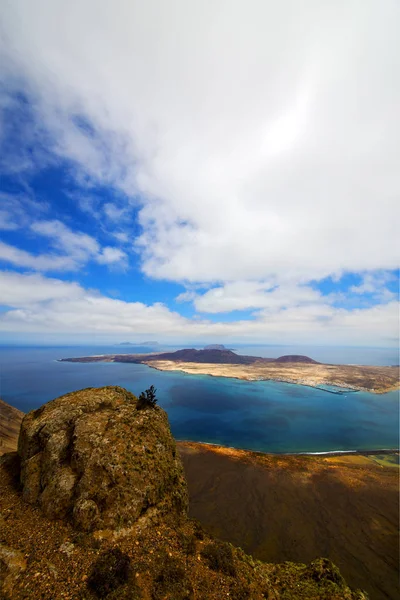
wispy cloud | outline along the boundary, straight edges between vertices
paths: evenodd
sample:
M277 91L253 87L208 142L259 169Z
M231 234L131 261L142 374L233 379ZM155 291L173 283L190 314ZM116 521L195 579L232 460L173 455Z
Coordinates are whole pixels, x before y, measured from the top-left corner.
M34 269L40 271L69 271L76 270L91 260L109 266L117 266L123 269L127 267L128 258L125 252L119 248L108 246L102 248L95 238L85 233L73 231L60 221L56 220L49 221L36 221L30 225L30 230L37 236L47 238L52 249L51 252L34 254L5 243L0 242L0 260L10 263L18 267Z
M358 285L351 286L349 291L353 294L360 295L370 295L381 302L398 299L399 297L399 278L391 272L379 271L380 272L366 273L363 275L362 282ZM390 290L387 288L388 284L395 284L396 291Z
M66 256L61 256L54 254L40 254L36 255L20 249L6 243L0 242L0 260L13 265L17 267L28 268L40 271L65 271L78 269L78 263L74 257Z
M47 202L40 202L26 195L13 194L1 192L0 195L0 230L7 231L12 231L29 226L31 221L41 217L49 210L49 206Z

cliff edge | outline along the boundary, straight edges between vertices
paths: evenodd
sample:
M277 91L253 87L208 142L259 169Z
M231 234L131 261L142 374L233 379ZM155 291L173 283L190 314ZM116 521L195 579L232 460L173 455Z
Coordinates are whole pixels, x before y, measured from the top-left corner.
M3 453L14 451L17 445L20 427L24 414L24 413L6 403L0 399L0 455L5 454Z
M2 535L0 546L0 598L82 599L219 600L224 597L239 600L283 599L366 599L365 593L351 591L335 566L326 559L317 559L309 565L289 563L269 564L254 560L241 550L207 535L198 523L187 518L187 489L182 467L164 410L158 407L139 409L136 397L119 386L82 390L59 398L30 413L23 419L17 453L5 454L0 460L0 520Z

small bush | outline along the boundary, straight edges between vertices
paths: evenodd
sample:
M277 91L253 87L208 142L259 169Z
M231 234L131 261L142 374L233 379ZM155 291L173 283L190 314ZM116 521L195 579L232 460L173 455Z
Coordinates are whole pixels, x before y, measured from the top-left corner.
M90 575L87 582L88 587L100 598L104 598L110 593L120 586L127 582L131 571L130 564L130 560L129 556L125 554L118 548L113 548L102 553L94 564Z
M152 592L152 600L163 600L166 598L173 600L191 600L193 592L190 582L186 578L185 570L181 563L176 559L166 555L161 568L157 576L154 581Z
M232 549L229 544L221 541L215 541L215 542L208 544L201 553L208 563L210 568L216 571L220 571L231 576L235 576L236 572L233 557Z
M156 397L156 390L152 384L148 389L141 393L138 399L137 405L137 409L140 410L147 408L154 408L158 400Z

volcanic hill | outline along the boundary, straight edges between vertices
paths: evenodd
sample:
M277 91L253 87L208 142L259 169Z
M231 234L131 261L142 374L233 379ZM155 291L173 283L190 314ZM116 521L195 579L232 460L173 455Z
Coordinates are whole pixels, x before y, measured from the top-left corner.
M204 532L199 524L187 518L188 494L182 466L165 412L157 406L140 408L136 396L119 387L87 389L65 395L28 414L23 419L17 453L6 453L0 460L0 513L2 537L0 547L1 597L10 600L33 598L52 599L70 599L217 600L228 598L236 600L289 599L366 599L365 593L351 591L335 566L327 559L317 559L308 565L295 563L269 564L255 560L230 544L214 539Z

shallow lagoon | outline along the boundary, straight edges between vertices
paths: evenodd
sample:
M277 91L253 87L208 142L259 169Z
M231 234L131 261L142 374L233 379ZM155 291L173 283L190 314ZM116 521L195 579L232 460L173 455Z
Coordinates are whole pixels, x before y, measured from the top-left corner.
M267 452L320 452L324 451L393 448L398 447L399 414L398 407L398 391L380 395L361 392L340 395L299 385L271 382L248 382L225 378L216 378L204 375L190 375L177 372L160 372L143 365L116 363L61 363L56 360L68 356L124 352L132 352L132 349L100 348L0 348L0 393L3 400L26 412L62 394L86 387L97 387L105 385L120 385L137 394L153 383L158 390L159 404L168 412L173 434L177 439L200 441Z

